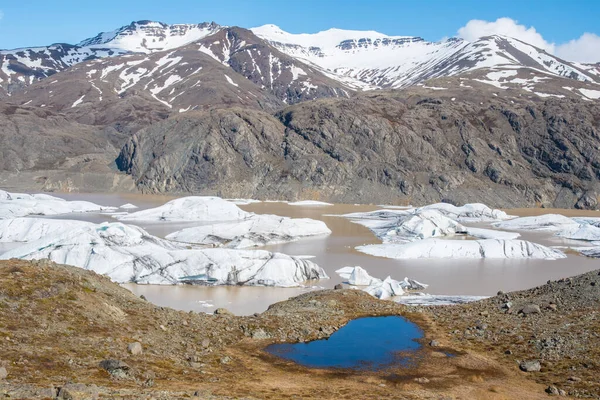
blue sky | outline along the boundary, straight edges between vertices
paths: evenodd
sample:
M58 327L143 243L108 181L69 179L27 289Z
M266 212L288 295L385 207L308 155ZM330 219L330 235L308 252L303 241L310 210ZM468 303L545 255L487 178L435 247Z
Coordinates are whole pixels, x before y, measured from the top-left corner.
M0 20L0 48L11 48L47 44L58 42L74 43L103 31L113 30L134 20L149 19L170 23L214 21L221 24L249 27L272 23L291 33L314 32L332 27L348 29L375 30L391 35L408 35L421 36L429 40L436 40L457 34L458 29L474 19L493 21L501 17L508 17L528 27L533 27L547 42L559 44L578 38L585 33L600 34L600 0L584 0L568 2L553 0L451 1L431 0L427 1L373 0L369 1L307 0L300 1L234 0L223 1L185 0L158 1L124 0L81 1L69 0L50 1L46 0L13 1L1 0L0 7L3 16Z

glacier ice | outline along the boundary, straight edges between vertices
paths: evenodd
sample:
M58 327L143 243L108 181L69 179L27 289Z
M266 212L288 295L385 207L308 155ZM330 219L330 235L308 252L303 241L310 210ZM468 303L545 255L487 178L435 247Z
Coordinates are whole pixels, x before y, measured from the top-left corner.
M49 259L58 263L72 265L107 275L114 281L121 283L131 282L145 284L167 284L192 283L222 285L253 285L291 287L300 285L307 280L328 278L324 270L311 261L283 254L257 250L208 249L194 248L152 236L141 228L116 222L97 224L86 224L73 230L66 224L63 231L47 235L2 254L0 259L20 258L25 259Z
M125 221L223 221L242 220L253 215L242 210L233 203L222 199L218 197L202 196L190 196L172 200L161 206L136 212L126 215L117 216L117 219Z
M114 207L106 207L85 201L70 201L44 194L31 194L9 193L0 189L0 219L8 219L33 215L54 215L72 213L89 212L112 211L117 209Z
M167 235L167 239L188 243L203 244L208 244L230 248L246 248L294 241L304 237L330 234L331 232L323 221L304 218L291 218L272 215L254 215L241 221L217 223L184 229Z

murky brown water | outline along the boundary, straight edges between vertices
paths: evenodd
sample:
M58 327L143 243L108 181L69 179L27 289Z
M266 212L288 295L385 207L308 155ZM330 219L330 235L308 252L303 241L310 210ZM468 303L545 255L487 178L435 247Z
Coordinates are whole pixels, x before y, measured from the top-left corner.
M568 258L554 261L542 260L395 260L366 255L355 250L355 246L381 243L368 229L345 218L333 216L354 212L372 211L381 208L373 205L293 206L279 202L264 202L241 206L244 210L261 214L273 214L292 217L303 217L323 220L333 232L330 236L264 247L264 249L294 255L312 255L315 262L324 268L332 279L309 283L318 287L331 288L342 280L334 271L345 266L362 266L373 276L383 278L389 275L399 280L406 276L429 284L428 293L451 295L493 295L499 290L507 291L525 289L544 283L548 280L571 276L600 268L600 260L569 254ZM310 289L303 288L223 287L139 285L126 284L127 288L138 295L143 295L156 304L178 309L211 312L217 307L225 307L237 314L250 314L263 311L271 304L299 294ZM61 194L57 196L72 200L85 200L108 206L119 206L126 203L132 203L143 209L163 204L173 197L126 194ZM550 246L582 246L586 243L553 237L552 233L536 232L520 232L523 239ZM529 209L506 210L509 214L521 216L557 213L569 216L600 216L600 212L573 210ZM163 237L173 231L198 224L142 223L142 227L151 233ZM82 214L68 217L95 222L116 221L111 216L100 214ZM470 226L490 228L488 223L477 223Z

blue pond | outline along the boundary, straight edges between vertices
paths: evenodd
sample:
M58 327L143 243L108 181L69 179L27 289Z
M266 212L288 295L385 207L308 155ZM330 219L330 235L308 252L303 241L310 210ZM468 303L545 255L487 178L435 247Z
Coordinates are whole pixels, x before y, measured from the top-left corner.
M307 367L324 368L335 368L366 369L375 370L394 365L407 365L408 358L397 353L417 350L421 345L415 341L423 336L423 332L414 324L401 317L392 316L388 317L370 317L353 320L330 336L330 338L306 343L284 344L274 344L267 347L266 351L273 355L287 359Z

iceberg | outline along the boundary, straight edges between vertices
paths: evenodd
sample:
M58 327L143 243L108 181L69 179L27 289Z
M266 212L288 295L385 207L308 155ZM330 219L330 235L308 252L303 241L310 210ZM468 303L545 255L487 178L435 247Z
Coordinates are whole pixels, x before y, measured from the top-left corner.
M458 304L465 304L471 302L483 300L488 298L488 296L477 296L455 295L441 295L419 294L414 295L405 295L395 300L397 303L406 305L417 306L453 305Z
M9 193L0 189L0 220L5 219L9 219L31 215L54 215L72 213L109 211L117 210L115 207L106 207L85 201L69 201L45 194L32 194L34 195L15 193Z
M366 270L359 266L354 267L346 267L336 270L337 274L347 281L348 284L355 286L368 286L375 282L380 280L369 275Z
M496 209L492 209L485 205L480 203L467 204L463 206L459 207L446 203L437 203L418 208L417 210L435 210L441 213L450 219L462 222L480 222L504 220L510 219L515 217L510 216L503 211Z
M302 201L292 202L288 203L289 205L296 206L331 206L334 204L325 202L310 200L304 200Z
M129 210L131 209L135 209L139 208L139 207L133 204L129 203L125 204L124 204L119 207L121 209Z
M574 224L574 225L566 227L556 232L556 236L574 240L593 241L600 241L600 228L594 225L588 224Z
M385 244L360 246L355 249L368 254L381 257L397 259L409 259L432 258L438 259L447 258L459 259L464 258L471 259L480 258L521 259L530 258L551 260L555 259L566 258L565 254L558 250L523 240L486 239L478 240L442 240L434 238L401 244Z
M467 228L457 222L452 220L436 210L412 210L408 211L394 210L379 210L371 212L347 214L343 216L370 229L379 238L385 243L404 243L434 237L449 236L461 233L466 233Z
M247 248L294 241L302 238L320 235L327 235L331 233L324 222L306 218L291 218L272 215L254 215L242 221L217 223L184 229L167 235L167 239L180 242L220 246L231 248Z
M72 220L45 219L41 218L16 218L10 219L0 220L0 242L6 243L9 242L29 242L41 239L45 237L57 235L70 231L87 227L93 227L95 224L89 222Z
M20 258L25 259L49 259L58 263L76 266L109 276L114 281L120 283L130 282L144 284L172 284L191 283L215 285L246 285L290 287L299 286L307 280L328 278L324 270L311 261L283 254L259 250L204 249L194 248L155 237L138 227L115 223L91 224L75 229L64 229L63 232L45 236L2 254L0 259Z
M227 201L237 205L247 205L256 203L260 203L263 201L252 199L241 199L235 198L237 199L224 199Z
M336 273L344 279L346 279L348 284L352 286L368 286L362 290L370 294L375 297L382 299L403 295L406 290L423 290L429 286L412 279L405 277L403 281L397 281L388 276L387 278L383 280L370 276L365 269L359 266L354 267L345 267L337 270Z
M125 215L117 216L117 219L125 221L225 221L242 220L248 218L254 214L245 212L234 204L218 197L200 196L190 196L172 200L161 206L154 208L140 211Z
M392 279L388 276L384 281L379 280L371 285L364 289L364 291L377 298L382 299L386 299L391 297L400 296L405 293L401 286L400 282Z
M493 223L493 226L501 229L516 230L528 230L551 231L557 231L561 229L575 225L579 225L577 222L570 218L557 214L545 214L538 216L523 217L512 219L512 220Z

